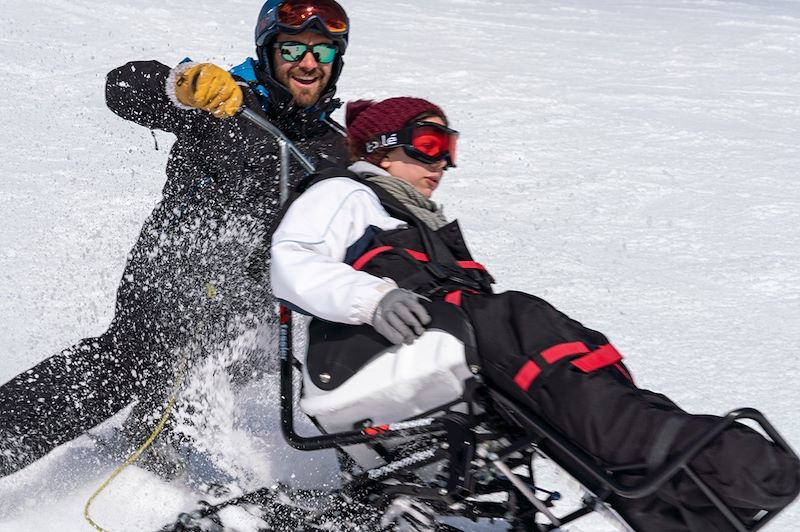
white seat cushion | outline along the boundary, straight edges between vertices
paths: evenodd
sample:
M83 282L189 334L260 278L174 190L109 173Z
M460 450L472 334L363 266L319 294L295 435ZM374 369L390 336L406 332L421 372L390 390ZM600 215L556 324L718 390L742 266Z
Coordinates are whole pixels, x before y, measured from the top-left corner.
M305 413L316 418L327 432L353 431L354 425L368 419L375 425L396 422L418 415L458 399L463 394L465 381L472 375L466 362L464 345L458 338L441 330L429 329L411 345L394 346L376 356L354 375L334 390L324 391L314 385L307 374L304 375L304 394L299 406Z

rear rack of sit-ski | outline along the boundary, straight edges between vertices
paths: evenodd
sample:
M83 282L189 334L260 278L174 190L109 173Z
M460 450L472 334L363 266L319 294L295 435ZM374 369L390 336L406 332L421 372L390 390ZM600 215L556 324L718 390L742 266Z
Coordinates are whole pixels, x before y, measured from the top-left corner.
M285 305L280 305L280 332L281 428L286 441L294 448L305 451L328 449L360 444L376 443L382 440L415 436L431 436L438 449L427 448L393 462L362 472L355 484L376 482L395 474L447 459L446 481L433 486L395 484L384 486L384 494L391 496L407 495L450 504L465 500L475 488L477 468L490 464L529 505L531 517L523 522L540 531L553 531L603 506L611 495L629 499L641 498L652 494L677 474L682 473L689 477L738 532L751 532L761 529L784 508L760 511L746 523L734 513L692 469L690 462L726 428L739 420L753 420L777 446L796 457L788 444L758 410L744 408L730 412L682 453L669 460L644 480L632 486L621 483L615 475L635 470L647 470L644 464L609 469L604 467L548 424L520 407L497 390L489 390L490 401L503 417L522 428L521 436L499 447L497 435L479 433L477 417L450 412L434 417L424 417L398 423L339 433L305 437L298 435L294 427L294 400L293 370L302 368L292 353L292 313ZM519 456L544 456L543 447L559 455L557 463L584 486L592 486L581 507L562 517L556 516L551 509L558 495L534 486L532 465L528 464L529 479L518 474ZM252 110L244 108L241 115L275 137L280 147L281 165L281 203L286 202L289 194L289 160L292 156L311 174L314 166L279 129ZM475 503L472 517L506 517L508 508L498 508L497 503ZM471 409L476 380L467 387L467 404ZM533 520L537 512L546 519L548 523ZM536 491L548 494L544 500L537 497ZM493 446L481 445L492 440Z
M611 468L606 468L548 424L520 408L507 398L492 391L493 398L499 406L514 415L518 421L530 430L536 439L536 448L546 447L559 456L558 463L580 482L596 486L595 496L586 501L583 508L577 511L582 515L593 510L591 506L601 503L612 495L626 499L637 499L649 496L678 474L683 473L689 478L725 518L737 532L750 532L760 530L784 508L758 511L747 521L740 518L695 472L690 463L704 448L710 444L728 427L740 420L751 420L779 447L796 458L797 456L788 444L760 411L750 408L741 408L728 413L706 432L698 436L692 444L681 453L673 457L654 471L648 473L646 478L633 485L621 483L616 476L630 472L648 472L648 464L634 464ZM542 530L554 530L560 525L545 513L552 523ZM562 524L574 520L568 516L561 519ZM499 459L505 454L497 453Z

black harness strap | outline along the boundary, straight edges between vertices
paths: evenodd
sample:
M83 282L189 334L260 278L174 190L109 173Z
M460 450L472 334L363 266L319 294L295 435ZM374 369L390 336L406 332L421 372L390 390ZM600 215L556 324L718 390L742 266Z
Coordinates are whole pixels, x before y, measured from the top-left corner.
M444 285L455 285L482 292L488 288L488 284L475 272L462 268L453 253L441 237L424 222L417 217L396 198L381 186L359 177L358 181L371 189L378 197L382 205L390 215L406 222L419 231L421 242L429 261L423 264L424 273L419 271L405 281L413 286L416 281L415 277L419 278L420 285L423 285L428 276L434 277L437 286L429 287L425 296L430 296L440 291ZM410 256L400 253L406 260L415 261Z
M442 238L424 222L416 216L395 197L381 186L368 180L345 168L339 167L329 167L303 178L292 190L289 198L282 208L278 220L282 219L288 209L299 196L315 184L326 179L341 177L347 177L367 187L374 192L389 215L405 222L410 226L418 230L423 250L430 260L421 265L421 271L405 280L413 286L414 277L419 277L419 283L421 287L432 278L435 286L429 286L423 290L427 296L440 291L445 285L458 286L478 291L486 291L491 281L487 282L484 275L462 268L451 250ZM415 261L407 255L406 260Z
M359 178L359 182L367 186L375 192L382 204L389 214L408 223L419 230L423 246L430 260L430 264L436 266L440 265L458 269L457 261L448 247L436 236L431 228L412 213L409 209L404 206L392 195L381 186L363 179Z
M382 187L363 178L348 169L340 167L330 167L306 176L295 186L289 198L281 209L278 220L282 219L291 204L304 192L313 185L323 180L338 177L347 177L368 187L377 195L382 205L390 215L403 221L419 230L426 253L430 258L430 264L433 269L441 265L458 270L457 261L447 246L437 237L429 227ZM439 273L446 277L445 272Z

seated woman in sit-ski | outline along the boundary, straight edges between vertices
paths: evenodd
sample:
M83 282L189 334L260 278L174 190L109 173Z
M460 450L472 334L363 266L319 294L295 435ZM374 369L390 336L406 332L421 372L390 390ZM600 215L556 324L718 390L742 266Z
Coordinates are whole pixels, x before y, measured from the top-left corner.
M445 220L440 208L429 199L449 166L454 166L457 133L449 128L443 110L426 100L405 97L376 102L359 101L348 105L346 119L353 164L350 169L314 182L292 203L273 238L271 275L275 295L321 320L312 320L303 408L330 430L347 430L369 415L375 423L395 422L458 398L469 375L478 372L489 386L499 388L607 465L646 463L657 441L669 440L677 453L719 418L690 415L661 395L636 387L621 362L621 357L603 334L580 325L538 297L519 292L491 293L489 273L471 259L458 226ZM748 427L736 423L691 463L716 492L742 516L751 516L753 509L781 507L796 496L800 479L797 461ZM733 529L684 478L678 477L648 499L622 502L616 507L635 529L650 531L725 531ZM437 307L458 305L464 324L437 323ZM340 349L342 339L356 342L358 349Z

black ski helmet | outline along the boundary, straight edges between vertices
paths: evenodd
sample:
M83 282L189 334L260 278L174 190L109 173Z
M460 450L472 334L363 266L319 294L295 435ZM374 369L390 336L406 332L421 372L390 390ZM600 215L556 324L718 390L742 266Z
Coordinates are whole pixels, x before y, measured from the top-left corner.
M273 80L271 48L277 33L297 34L309 30L321 33L332 39L337 45L339 50L333 64L328 88L335 87L343 65L342 57L348 45L349 29L349 19L344 9L334 0L267 0L261 9L255 30L255 42L260 68ZM287 14L294 17L290 26L287 20L280 20Z

